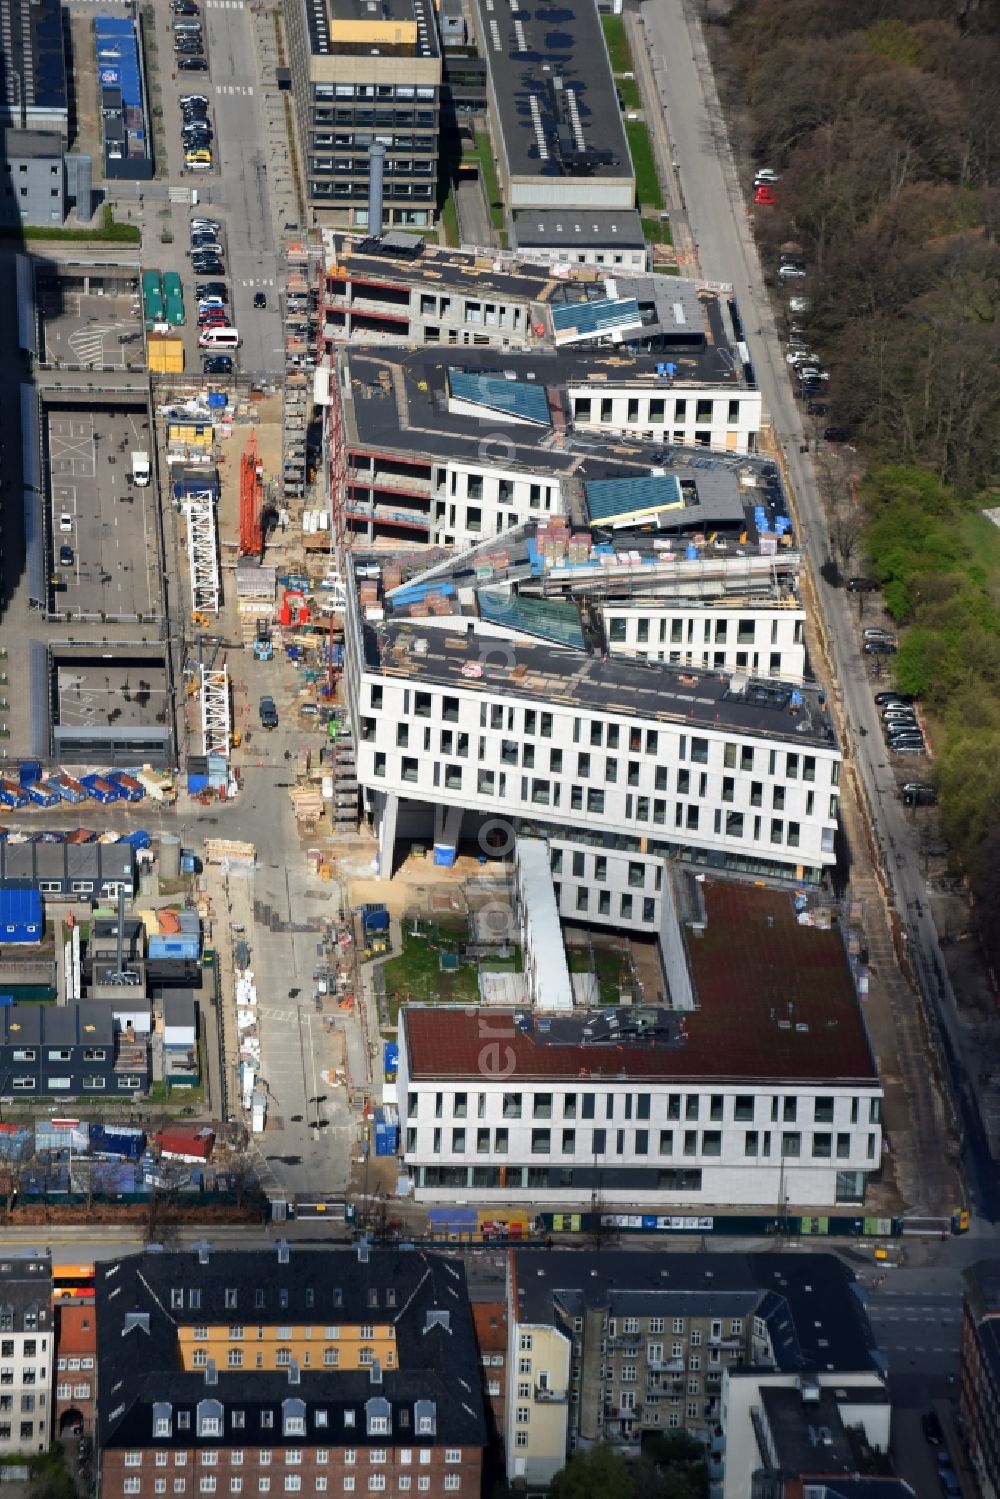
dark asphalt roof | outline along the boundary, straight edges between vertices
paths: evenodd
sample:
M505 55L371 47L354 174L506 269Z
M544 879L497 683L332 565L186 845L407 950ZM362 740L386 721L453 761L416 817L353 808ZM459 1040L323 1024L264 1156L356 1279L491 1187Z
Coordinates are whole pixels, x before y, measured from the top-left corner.
M645 244L640 215L634 210L543 208L515 209L511 215L516 245L524 249L555 247L568 250L593 248L618 247L624 250L642 249Z
M283 1264L276 1245L272 1250L209 1252L203 1264L197 1250L131 1256L99 1265L96 1284L98 1339L98 1426L101 1445L144 1448L152 1442L154 1403L192 1413L190 1430L180 1430L176 1418L165 1446L196 1446L193 1414L201 1400L221 1401L223 1429L218 1441L240 1445L368 1445L363 1408L372 1397L388 1400L392 1416L390 1434L377 1436L377 1445L420 1445L414 1409L416 1401L434 1401L436 1417L435 1445L485 1446L486 1436L478 1363L463 1266L421 1251L371 1249L364 1258L358 1247L317 1251L292 1245ZM382 1370L380 1383L366 1370L301 1368L296 1381L286 1372L219 1369L211 1383L203 1371L185 1372L177 1367L177 1328L182 1325L228 1326L236 1322L257 1325L394 1325L399 1368ZM283 1436L280 1408L288 1399L304 1402L305 1435ZM244 1426L233 1425L233 1410L243 1412ZM261 1417L274 1411L273 1426Z
M498 114L504 152L513 177L542 177L549 181L570 177L605 179L632 177L632 166L607 51L596 5L553 5L550 0L477 0L477 23L490 80L490 99Z
M553 1321L552 1300L565 1304L568 1298L579 1298L584 1304L610 1307L631 1315L694 1316L729 1315L729 1306L749 1306L768 1323L777 1367L783 1372L881 1372L881 1363L853 1273L832 1254L743 1254L603 1249L599 1251L519 1249L513 1251L520 1321L541 1323Z

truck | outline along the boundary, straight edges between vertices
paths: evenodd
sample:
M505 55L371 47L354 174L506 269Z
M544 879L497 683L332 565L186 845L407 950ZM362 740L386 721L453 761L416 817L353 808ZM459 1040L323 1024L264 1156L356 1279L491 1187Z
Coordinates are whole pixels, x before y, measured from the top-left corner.
M167 320L172 326L182 326L185 321L185 313L182 286L179 275L175 272L166 272L163 276L163 288Z
M95 774L91 774L81 778L81 783L91 797L100 804L110 804L123 799L123 794L119 788L112 783Z
M104 778L122 791L124 799L130 802L136 802L142 800L145 795L145 789L136 778L124 771L108 771Z
M131 455L131 471L134 484L139 487L147 487L150 482L150 460L148 452L142 451L133 451Z
M49 784L59 795L66 802L74 804L82 802L88 799L88 794L85 788L75 779L64 772L61 772L50 778Z
M266 1094L262 1088L255 1088L252 1096L251 1113L251 1133L259 1134L264 1132L266 1119L267 1105Z

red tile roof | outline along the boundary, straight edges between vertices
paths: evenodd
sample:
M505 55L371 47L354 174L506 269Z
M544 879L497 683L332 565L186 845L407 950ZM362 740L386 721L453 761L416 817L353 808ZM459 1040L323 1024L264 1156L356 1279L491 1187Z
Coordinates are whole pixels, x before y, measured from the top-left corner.
M514 1027L512 1011L407 1007L404 1020L410 1073L413 1078L574 1079L796 1080L821 1083L878 1078L839 931L798 925L789 894L747 885L706 880L703 886L708 922L703 937L685 933L698 1010L684 1016L682 1045L553 1045Z

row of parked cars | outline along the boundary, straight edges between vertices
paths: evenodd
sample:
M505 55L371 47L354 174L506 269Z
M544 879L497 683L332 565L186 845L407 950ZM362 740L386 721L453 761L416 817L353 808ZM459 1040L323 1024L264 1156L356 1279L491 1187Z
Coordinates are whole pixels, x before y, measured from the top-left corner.
M213 164L213 150L214 129L210 118L208 98L203 94L185 94L180 97L179 102L182 117L181 132L181 142L184 152L185 166L188 171L210 170Z
M198 5L192 0L171 0L171 10L176 18L172 24L173 40L176 64L180 71L208 71L208 65L204 52L204 41Z
M893 691L876 693L876 701L880 709L884 737L891 752L899 754L927 755L927 746L914 701L909 695Z

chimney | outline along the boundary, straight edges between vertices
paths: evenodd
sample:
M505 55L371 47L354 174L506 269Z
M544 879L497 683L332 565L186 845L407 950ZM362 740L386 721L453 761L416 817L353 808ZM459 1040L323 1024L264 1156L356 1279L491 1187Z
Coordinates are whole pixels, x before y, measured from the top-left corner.
M368 232L370 236L381 237L382 228L385 145L375 142L369 148Z

